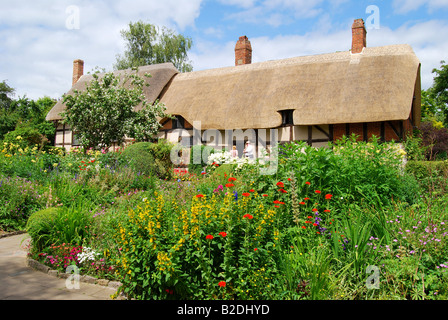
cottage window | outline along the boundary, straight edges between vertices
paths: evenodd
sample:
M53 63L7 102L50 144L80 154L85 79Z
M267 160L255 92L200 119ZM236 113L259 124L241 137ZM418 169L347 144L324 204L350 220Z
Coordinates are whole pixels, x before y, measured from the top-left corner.
M294 123L293 118L293 114L294 110L282 110L280 111L282 118L282 126L286 126L293 125Z

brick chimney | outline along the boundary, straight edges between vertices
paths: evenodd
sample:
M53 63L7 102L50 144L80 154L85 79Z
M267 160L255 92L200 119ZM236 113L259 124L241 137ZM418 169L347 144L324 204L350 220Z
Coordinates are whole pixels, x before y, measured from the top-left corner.
M367 33L363 19L356 19L353 24L352 27L352 47L351 51L353 54L360 53L362 52L363 48L367 47L366 46L366 37Z
M236 66L246 64L251 64L252 58L252 49L251 44L247 37L248 36L241 36L237 42L235 48L235 64Z
M74 85L83 75L84 65L84 61L79 59L78 59L73 62L73 80L72 85Z

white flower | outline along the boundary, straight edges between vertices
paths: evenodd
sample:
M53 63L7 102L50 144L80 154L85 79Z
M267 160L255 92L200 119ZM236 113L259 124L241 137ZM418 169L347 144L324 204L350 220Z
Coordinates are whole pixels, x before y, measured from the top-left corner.
M80 264L84 262L89 260L94 261L96 256L100 254L95 252L95 251L88 247L84 247L82 253L78 255L79 262Z

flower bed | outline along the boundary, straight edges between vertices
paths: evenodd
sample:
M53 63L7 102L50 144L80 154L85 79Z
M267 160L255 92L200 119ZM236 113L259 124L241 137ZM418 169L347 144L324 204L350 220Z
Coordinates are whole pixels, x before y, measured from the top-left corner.
M122 283L122 290L129 298L146 299L446 299L448 295L447 257L448 251L446 224L448 220L446 209L448 201L443 185L437 193L423 193L412 176L402 170L402 152L393 147L372 142L345 141L334 148L313 149L302 144L287 145L282 147L275 175L264 175L259 172L266 164L256 162L246 163L238 168L231 164L210 163L199 175L179 174L171 179L160 179L134 171L123 162L118 153L81 153L51 155L51 165L25 173L23 168L17 171L15 156L21 164L50 163L43 154L13 155L0 159L4 169L0 189L0 201L10 201L8 197L16 194L20 216L2 213L0 222L24 227L27 217L42 209L53 208L51 228L36 229L29 257L62 273L71 265L78 266L83 274ZM11 178L19 171L28 178Z

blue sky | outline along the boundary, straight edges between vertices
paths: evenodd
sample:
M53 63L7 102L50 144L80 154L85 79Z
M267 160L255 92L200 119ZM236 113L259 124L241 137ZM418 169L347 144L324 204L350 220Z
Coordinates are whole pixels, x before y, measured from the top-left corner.
M124 43L119 33L129 22L141 20L169 28L192 38L194 45L189 55L195 70L232 66L234 62L234 46L239 36L247 35L252 43L254 63L268 60L349 50L351 43L351 25L356 18L363 18L368 25L367 47L406 43L411 45L422 63L422 86L427 89L433 82L432 68L439 68L441 60L448 60L448 0L212 0L38 0L2 0L2 9L0 13L0 81L6 80L9 85L16 89L16 97L25 95L33 99L45 96L59 98L71 87L72 61L79 58L85 60L85 72L92 71L96 66L111 70L117 54L123 53Z

